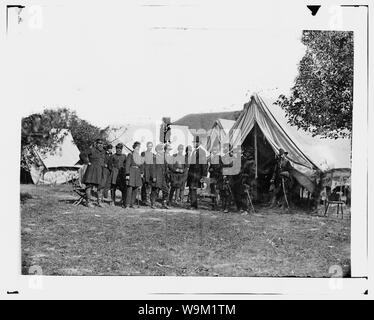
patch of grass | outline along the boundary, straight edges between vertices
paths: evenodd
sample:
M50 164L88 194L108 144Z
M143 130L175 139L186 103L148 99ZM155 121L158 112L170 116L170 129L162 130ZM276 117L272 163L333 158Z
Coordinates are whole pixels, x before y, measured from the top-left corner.
M21 192L20 194L20 198L21 204L25 203L27 200L32 199L32 195L30 193L26 192Z
M288 276L307 277L330 277L329 268L333 265L341 265L346 276L350 276L350 218L342 219L333 214L327 217L313 216L294 211L284 215L280 211L257 207L257 213L245 216L234 213L227 214L205 210L191 211L183 209L157 210L142 207L138 209L126 210L119 207L89 208L71 205L68 201L75 198L69 187L46 187L25 185L20 187L22 191L30 193L33 197L21 206L23 273L32 265L39 265L46 275L127 275L186 276L242 276L263 277L267 276L280 277Z

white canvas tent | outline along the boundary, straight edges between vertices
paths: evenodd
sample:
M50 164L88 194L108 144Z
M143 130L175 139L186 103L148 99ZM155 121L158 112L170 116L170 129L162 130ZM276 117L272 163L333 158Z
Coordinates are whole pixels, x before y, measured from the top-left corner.
M251 97L250 101L244 105L243 111L230 131L230 140L233 146L241 145L253 129L262 131L261 133L276 154L281 147L288 152L288 158L293 166L299 174L301 185L304 180L305 187L312 192L313 186L300 176L308 177L312 176L315 170L326 171L330 169L341 168L350 168L351 148L351 143L350 139L325 139L318 137L314 137L309 133L290 125L284 111L279 106L274 104L278 95L273 96L255 93Z
M217 119L214 123L210 131L207 142L207 148L210 152L214 146L220 148L222 144L226 142L228 143L229 141L229 133L235 122L234 120L221 119Z
M71 134L68 130L61 130L59 134L63 139L53 151L45 153L35 147L32 152L34 157L34 161L29 167L32 180L34 184L62 184L78 178L78 171L81 166L76 165L79 160L79 150L73 141L73 138Z

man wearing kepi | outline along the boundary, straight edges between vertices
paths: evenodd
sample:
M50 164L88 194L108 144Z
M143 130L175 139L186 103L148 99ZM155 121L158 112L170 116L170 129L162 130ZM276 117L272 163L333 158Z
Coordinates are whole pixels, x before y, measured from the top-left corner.
M280 148L278 152L278 156L276 158L276 162L272 178L270 182L271 186L270 188L273 193L271 207L274 207L278 205L281 205L283 209L289 208L289 195L288 195L292 182L292 177L291 175L292 167L289 160L287 158L287 153L284 149Z
M146 151L141 154L143 158L144 164L143 166L144 172L143 184L141 190L141 197L143 205L144 205L148 206L150 197L151 189L151 172L154 162L154 158L155 156L153 152L152 153L153 143L151 142L147 142L147 147Z
M133 152L129 154L126 159L126 166L125 164L127 187L126 203L125 207L133 208L135 202L137 198L138 190L142 185L143 167L143 159L140 154L140 142L135 142L133 145Z
M111 197L112 201L111 204L115 206L116 191L118 188L121 192L122 200L121 204L125 207L126 197L126 190L125 173L125 169L126 155L122 153L123 149L123 143L118 143L115 148L116 148L116 153L111 156L109 163L109 168L111 172L110 182L111 184Z
M103 171L103 181L102 186L99 187L104 189L103 190L103 197L108 200L108 196L111 186L111 171L109 163L112 155L112 151L113 147L111 144L108 144L104 146L105 154L105 165Z
M212 198L212 208L213 210L217 210L218 201L218 195L221 189L221 188L223 181L223 173L222 175L223 163L221 157L218 153L218 149L215 145L212 149L209 161L210 186L210 190Z
M82 182L86 185L86 189L87 207L92 207L91 198L91 193L93 188L95 188L97 192L97 205L102 207L102 188L99 187L103 185L104 177L103 171L105 166L105 151L103 148L103 141L100 139L96 139L94 146L87 151L81 154L81 158L86 165L87 163L87 168L83 177Z
M193 151L191 156L189 168L187 180L187 184L189 188L191 207L196 209L198 208L197 191L198 188L201 188L202 182L203 177L207 177L207 158L206 153L201 147L199 136L195 136L195 150Z
M168 164L166 163L164 147L162 144L158 144L155 149L156 153L155 162L153 166L153 170L151 171L152 183L151 204L151 208L155 208L156 199L160 191L162 191L162 206L164 209L168 209L166 203L168 196L169 191L166 179L167 172L167 168Z

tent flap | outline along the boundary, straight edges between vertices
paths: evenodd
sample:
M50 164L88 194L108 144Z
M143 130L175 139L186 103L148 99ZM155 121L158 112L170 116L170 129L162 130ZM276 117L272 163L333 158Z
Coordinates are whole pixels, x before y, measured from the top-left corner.
M245 104L242 112L230 131L230 142L234 147L242 144L250 133L256 123L275 153L281 148L288 152L287 156L295 170L294 175L295 179L309 191L313 193L314 187L314 183L311 177L316 170L324 171L328 169L350 167L350 139L339 139L335 140L315 137L308 133L290 125L284 111L279 106L274 103L278 94L273 100L256 93L251 96L250 101Z

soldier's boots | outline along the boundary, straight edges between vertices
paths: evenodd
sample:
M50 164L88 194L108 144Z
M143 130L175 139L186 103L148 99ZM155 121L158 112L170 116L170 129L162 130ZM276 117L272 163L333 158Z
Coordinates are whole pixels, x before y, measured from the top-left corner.
M166 200L163 200L162 204L162 208L165 209L169 209L169 206L168 208Z
M99 207L103 207L102 200L103 202L103 193L102 191L98 191L97 198L97 206Z
M170 199L167 203L168 206L171 207L177 207L178 206L177 202L171 200Z
M93 189L89 188L86 188L85 192L86 194L86 205L88 208L92 208L93 206L93 204L91 202L91 190Z
M86 203L86 207L91 208L95 207L94 206L90 201L91 200L87 200Z

